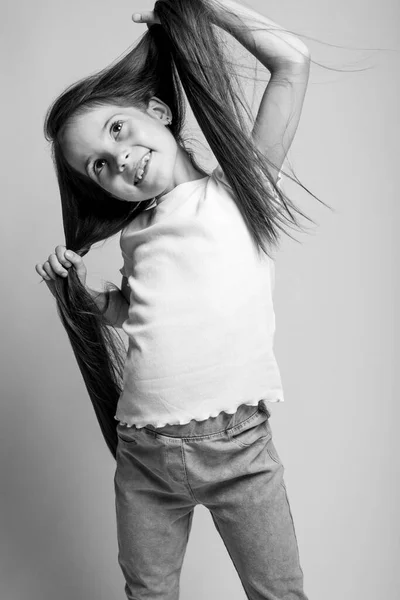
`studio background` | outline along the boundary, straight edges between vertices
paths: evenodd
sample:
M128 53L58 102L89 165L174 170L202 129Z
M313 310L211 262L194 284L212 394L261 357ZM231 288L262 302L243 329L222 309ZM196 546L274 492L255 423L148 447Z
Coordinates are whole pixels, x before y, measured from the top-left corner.
M295 184L283 178L283 188L318 224L309 235L296 234L299 244L286 237L277 256L274 300L277 323L275 350L283 378L285 403L270 406L274 440L285 467L285 476L305 578L305 591L311 600L372 600L396 597L399 592L399 448L397 432L400 414L395 398L394 369L398 359L394 306L398 305L397 259L399 248L394 226L400 215L395 190L398 157L399 41L400 8L396 0L371 0L367 6L359 0L266 2L251 0L247 3L290 31L317 39L300 38L310 47L312 59L334 70L313 65L300 124L288 158L300 181L335 210L330 212ZM0 596L6 600L104 600L125 598L122 573L118 565L113 481L115 464L103 440L87 391L56 309L55 301L34 268L64 242L59 194L49 149L42 133L44 115L49 104L68 85L112 62L147 29L131 21L131 13L154 7L148 0L128 2L26 0L8 4L1 17L2 63L1 226L2 258L0 465L1 469L0 544ZM205 507L197 508L181 577L181 600L244 600L245 595L236 571ZM107 279L120 286L121 258L118 235L85 256L90 286L99 289ZM260 95L266 83L257 86Z

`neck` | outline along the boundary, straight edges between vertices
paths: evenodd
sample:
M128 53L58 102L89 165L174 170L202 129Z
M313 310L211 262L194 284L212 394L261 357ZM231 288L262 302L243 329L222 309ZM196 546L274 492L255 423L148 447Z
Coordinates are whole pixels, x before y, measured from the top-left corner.
M180 184L201 179L207 176L205 172L196 168L192 163L186 151L180 147L178 147L177 157L176 161L173 181L171 185L161 194L156 197L157 200Z

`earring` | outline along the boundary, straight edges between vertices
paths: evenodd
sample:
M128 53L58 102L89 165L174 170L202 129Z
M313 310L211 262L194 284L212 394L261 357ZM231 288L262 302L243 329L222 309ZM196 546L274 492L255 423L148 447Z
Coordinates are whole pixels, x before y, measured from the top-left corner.
M166 121L168 126L169 125L172 123L172 119L169 117L168 116Z

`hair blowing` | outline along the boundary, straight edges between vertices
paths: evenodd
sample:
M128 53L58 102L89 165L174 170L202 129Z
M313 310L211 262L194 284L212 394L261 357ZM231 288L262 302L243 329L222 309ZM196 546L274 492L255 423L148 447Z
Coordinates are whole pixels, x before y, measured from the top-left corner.
M64 157L61 142L64 129L73 117L94 107L111 104L144 108L151 97L156 96L171 108L173 119L170 129L177 142L187 153L193 165L202 172L191 150L185 147L182 132L185 121L185 93L194 115L211 149L233 189L236 202L258 250L269 254L267 249L276 245L283 225L299 227L295 212L308 219L281 191L272 181L266 158L257 150L247 130L242 113L243 100L234 88L235 74L229 70L222 45L212 24L212 5L205 0L158 0L154 7L161 24L152 25L135 46L114 64L70 86L53 102L46 115L44 129L46 139L52 142L52 154L60 191L66 247L83 256L89 251L92 245L115 235L150 205L152 199L134 206L129 202L116 199L91 180L70 167ZM74 269L70 269L68 278L57 277L54 291L59 315L70 341L104 438L111 453L116 458L117 439L115 413L119 397L122 393L123 371L126 352L118 332L104 317L110 301L110 293L106 291L106 305L101 311L92 297L80 281Z

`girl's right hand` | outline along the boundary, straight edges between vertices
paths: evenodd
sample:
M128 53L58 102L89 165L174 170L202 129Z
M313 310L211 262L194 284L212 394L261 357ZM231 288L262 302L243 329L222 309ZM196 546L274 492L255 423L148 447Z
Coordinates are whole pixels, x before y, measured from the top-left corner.
M72 265L75 269L79 279L83 286L86 286L86 282L87 270L85 265L81 256L71 250L67 250L65 246L59 244L55 249L55 253L50 254L48 260L42 264L40 263L36 264L35 268L37 272L43 279L54 296L54 282L58 276L65 277L68 275L68 270Z

